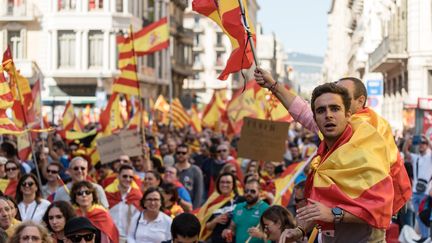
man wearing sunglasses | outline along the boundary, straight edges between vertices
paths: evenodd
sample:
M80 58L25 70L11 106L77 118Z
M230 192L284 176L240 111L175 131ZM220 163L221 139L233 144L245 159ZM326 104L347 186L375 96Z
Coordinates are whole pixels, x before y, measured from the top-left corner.
M64 242L67 243L93 243L97 242L96 239L96 235L98 231L87 218L83 217L74 217L66 222L64 230L65 239Z
M88 164L87 160L82 157L76 157L71 160L68 170L71 177L72 181L68 183L64 186L58 188L55 194L54 201L59 201L61 200L70 202L71 198L69 193L71 189L73 184L82 181L87 180ZM109 204L106 197L105 193L102 187L98 184L92 183L96 191L101 205L108 209L109 208Z
M242 242L246 242L250 235L252 237L249 243L259 243L264 242L263 240L264 234L261 233L257 227L255 227L259 225L261 214L270 206L266 203L260 199L260 185L258 180L254 179L251 179L246 182L244 191L244 195L246 202L241 203L237 204L232 214L232 220L230 226L222 232L222 237L228 242L234 242L238 243Z
M59 174L62 168L62 165L58 162L51 162L46 168L45 173L47 182L46 184L42 186L41 190L43 198L48 199L46 200L52 201L53 197L54 192L55 193L59 186L58 180Z

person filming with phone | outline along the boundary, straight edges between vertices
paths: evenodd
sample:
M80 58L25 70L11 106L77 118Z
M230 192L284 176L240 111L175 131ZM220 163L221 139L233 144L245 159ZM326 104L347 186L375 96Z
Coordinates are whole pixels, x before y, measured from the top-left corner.
M422 238L427 238L429 235L429 231L427 226L422 223L418 215L419 211L419 206L421 202L425 199L430 189L430 182L432 178L432 155L430 147L430 142L428 138L424 135L418 136L418 135L411 138L407 138L403 150L405 157L405 162L411 162L413 170L413 182L412 180L413 190L412 201L414 208L416 216L416 225L418 225ZM410 152L410 148L411 150L413 146L418 146L418 153L414 153Z

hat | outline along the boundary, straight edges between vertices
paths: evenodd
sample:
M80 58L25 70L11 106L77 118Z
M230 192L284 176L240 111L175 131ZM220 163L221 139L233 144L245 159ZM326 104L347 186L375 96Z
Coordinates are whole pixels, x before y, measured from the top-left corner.
M429 141L428 138L424 135L421 136L421 141L420 139L421 143L428 143L429 145Z
M90 222L88 218L82 217L74 217L67 221L67 222L64 228L64 235L68 236L77 232L85 230L92 231L90 232L96 233L97 231L96 227Z
M5 165L7 161L7 158L0 156L0 165Z

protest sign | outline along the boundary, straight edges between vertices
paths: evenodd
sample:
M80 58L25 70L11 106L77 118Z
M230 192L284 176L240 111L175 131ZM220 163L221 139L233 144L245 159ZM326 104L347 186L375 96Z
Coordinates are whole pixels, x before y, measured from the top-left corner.
M106 164L114 161L118 159L122 155L128 155L129 157L142 155L141 141L140 140L139 133L136 131L126 130L109 136L103 137L97 140L98 151L100 156L101 163Z

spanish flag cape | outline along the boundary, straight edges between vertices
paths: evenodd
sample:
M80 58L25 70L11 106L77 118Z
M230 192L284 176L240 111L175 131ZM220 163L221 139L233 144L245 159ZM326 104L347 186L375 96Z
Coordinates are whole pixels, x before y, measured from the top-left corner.
M206 224L212 215L214 211L220 208L226 203L229 201L234 199L235 195L236 194L232 193L229 196L221 195L216 192L215 192L210 195L210 196L204 205L200 208L196 214L197 217L200 221L201 225L200 240L204 241L208 239L213 231L206 229Z
M411 197L412 192L410 180L404 165L404 162L396 145L394 139L391 129L387 121L382 118L371 109L365 108L351 117L351 122L355 130L357 126L362 122L366 122L372 125L377 131L381 136L387 146L388 155L390 162L390 175L392 179L393 183L394 194L393 205L393 215L397 213L406 203Z
M109 213L103 206L96 204L95 204L91 206L91 207L87 212L83 213L81 209L77 208L76 212L78 216L80 216L87 217L95 227L108 236L109 238L112 242L119 242L119 234L118 230L113 221Z
M121 193L118 188L119 184L119 179L115 179L112 183L105 188L105 192L107 199L109 203L109 207L110 209L122 201L122 197ZM141 211L140 208L140 201L142 197L143 196L139 186L133 181L132 181L130 189L126 197L126 204L130 205L134 205L137 209Z
M101 182L101 186L104 188L108 187L111 184L118 178L118 173L114 172L112 172ZM142 182L140 178L136 175L134 175L134 181L137 185L141 185Z
M382 229L386 229L389 225L391 221L393 201L394 194L392 180L390 176L390 163L382 163L385 161L390 161L386 157L388 153L386 144L381 135L369 124L364 122L358 125L354 131L349 123L347 127L341 136L329 150L325 143L321 142L316 155L311 163L311 171L307 179L305 190L306 197L320 202L329 207L339 207L363 220L373 227ZM331 225L319 222L324 228L329 229Z
M0 191L5 195L12 196L10 197L15 198L18 182L18 180L0 179Z

